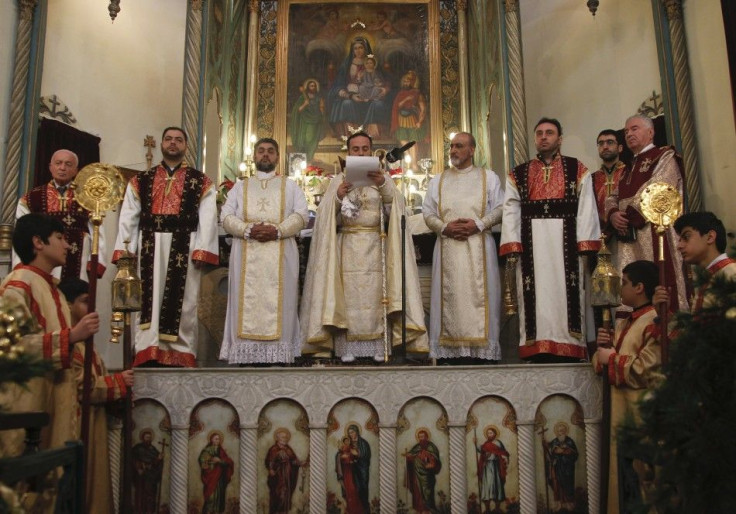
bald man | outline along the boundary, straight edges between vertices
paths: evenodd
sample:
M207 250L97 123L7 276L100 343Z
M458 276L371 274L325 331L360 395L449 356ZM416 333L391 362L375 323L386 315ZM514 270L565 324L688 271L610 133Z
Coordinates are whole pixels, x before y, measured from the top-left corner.
M91 252L91 243L92 225L89 219L89 213L76 202L74 191L70 186L78 172L78 156L68 149L60 149L53 154L48 167L53 178L49 183L32 189L20 199L16 211L16 220L28 213L46 214L61 221L65 228L64 235L70 246L65 265L54 269L53 275L57 278L62 279L75 277L88 281L88 265ZM98 254L99 258L97 273L98 278L104 274L106 267L106 257L103 233L100 231ZM21 261L13 252L12 262L13 268Z

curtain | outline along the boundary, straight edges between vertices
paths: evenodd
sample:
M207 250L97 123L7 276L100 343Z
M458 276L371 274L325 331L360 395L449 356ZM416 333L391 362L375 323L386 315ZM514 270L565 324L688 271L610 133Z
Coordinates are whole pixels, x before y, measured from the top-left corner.
M51 181L51 175L49 169L49 163L54 152L60 149L66 149L75 152L79 159L79 170L89 163L99 162L99 145L101 138L75 128L57 120L42 118L39 124L36 148L34 173L31 188Z

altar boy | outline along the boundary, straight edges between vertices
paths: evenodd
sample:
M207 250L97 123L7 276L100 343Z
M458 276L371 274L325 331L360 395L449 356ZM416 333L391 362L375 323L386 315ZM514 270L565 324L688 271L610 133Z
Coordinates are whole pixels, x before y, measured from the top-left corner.
M638 478L633 468L633 460L617 454L616 429L628 415L633 415L635 419L639 419L637 404L643 391L647 389L651 373L661 366L661 350L658 338L657 314L651 300L658 282L658 268L652 261L638 260L627 265L622 272L621 302L634 310L617 320L613 337L609 331L602 328L598 330L597 341L598 349L593 357L592 363L597 374L601 374L605 365L607 370L607 381L611 388L611 439L610 448L608 512L628 512L625 505L640 498Z

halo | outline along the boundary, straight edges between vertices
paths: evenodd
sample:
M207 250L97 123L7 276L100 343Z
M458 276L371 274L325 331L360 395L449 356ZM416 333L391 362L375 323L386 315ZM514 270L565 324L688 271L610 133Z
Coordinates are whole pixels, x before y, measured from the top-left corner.
M425 427L419 427L415 432L415 438L418 442L419 440L419 436L418 436L420 432L425 432L427 435L427 439L431 439L431 433L429 429Z
M212 437L215 435L219 435L220 437L220 444L222 445L224 442L224 433L219 430L212 430L207 434L207 439L208 443L211 442Z
M146 428L139 433L139 437L140 441L143 441L143 436L148 433L149 434L151 434L152 439L154 435L154 434L153 430L149 428Z
M483 433L485 437L486 435L488 430L491 429L495 432L495 436L497 439L500 433L499 430L497 426L493 424L488 424L490 425L485 426L483 430Z
M569 424L563 421L558 421L554 426L553 430L556 434L558 427L564 427L566 433L569 433Z
M291 433L288 429L284 427L279 427L281 428L276 429L273 434L274 441L277 441L277 437L279 433L285 433L287 437L287 442L290 441L291 437Z
M361 434L361 426L358 422L354 421L348 421L345 425L344 434L345 436L349 436L348 432L351 427L356 427L359 437Z

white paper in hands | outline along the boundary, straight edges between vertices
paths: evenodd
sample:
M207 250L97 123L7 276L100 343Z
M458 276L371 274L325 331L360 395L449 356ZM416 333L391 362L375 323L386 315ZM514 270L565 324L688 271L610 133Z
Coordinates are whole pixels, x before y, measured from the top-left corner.
M345 180L350 183L355 187L367 186L374 185L373 180L368 177L368 172L380 170L380 163L378 157L366 156L347 156L345 167Z

